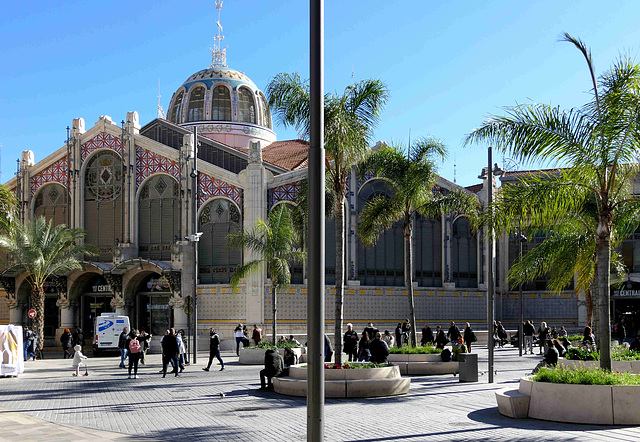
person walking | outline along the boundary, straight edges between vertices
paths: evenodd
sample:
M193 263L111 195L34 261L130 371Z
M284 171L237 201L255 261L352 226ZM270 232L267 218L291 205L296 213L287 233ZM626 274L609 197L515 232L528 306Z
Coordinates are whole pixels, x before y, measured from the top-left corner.
M221 366L220 372L225 370L223 359L222 360L219 348L220 341L219 336L216 332L214 328L210 328L210 354L208 363L207 367L203 368L204 371L209 371L214 358L217 358Z
M435 341L437 350L438 349L444 349L445 346L448 342L448 340L444 333L444 332L439 324L436 329L436 334Z
M64 331L60 339L63 351L63 359L73 358L74 354L70 351L73 346L73 339L69 329L67 327Z
M141 346L140 359L140 364L145 365L146 354L149 348L150 342L151 337L152 339L152 334L147 334L145 330L141 329L140 333L137 338Z
M414 345L416 344L411 342L410 334L412 325L409 321L409 319L405 319L404 323L402 325L401 330L402 328L403 341L403 345Z
M550 331L546 323L547 322L541 322L541 325L538 331L538 335L540 350L540 355L545 355L547 352L547 341L549 337L550 333Z
M327 362L331 362L332 356L333 358L334 350L331 341L328 335L326 333L324 336L324 353L325 357L324 361Z
M449 328L446 336L450 341L452 343L452 347L456 343L458 342L458 338L462 336L459 329L456 325L454 321L451 321L450 324L450 328Z
M350 322L347 325L347 330L343 336L343 345L344 351L348 356L348 361L351 362L357 360L357 352L358 336L357 331L353 330L353 326Z
M186 351L186 347L181 334L179 330L176 334L176 338L178 343L178 363L180 370L179 372L182 373L183 372L185 368L184 361L184 355Z
M463 334L463 340L466 345L466 348L469 353L471 353L471 347L472 343L477 341L477 338L474 332L471 327L469 322L466 322L465 327Z
M137 373L138 369L138 364L140 360L142 347L140 343L137 338L138 334L134 329L129 333L126 345L128 352L129 363L128 366L128 379L132 379L132 367L133 369L133 375L134 379L138 379Z
M178 353L179 351L177 338L175 334L175 330L173 329L168 330L161 342L163 355L163 378L166 376L168 363L171 363L175 377L179 377L178 370Z
M77 345L84 346L84 336L80 328L76 328L76 329L73 335L73 346Z
M128 337L128 328L124 327L122 332L119 337L119 341L118 346L121 355L121 359L119 367L121 368L125 368L125 366L124 362L127 357L128 353L126 346L126 344Z
M535 333L535 329L531 320L527 320L523 325L524 347L524 354L527 355L527 349L533 356L533 336Z
M35 345L34 345L36 334L28 325L25 329L24 338L24 360L27 361L29 357L33 357L34 362L36 357L35 352Z
M236 342L236 351L238 357L239 355L239 351L241 343L243 342L245 338L243 330L243 326L240 322L234 330L234 335Z

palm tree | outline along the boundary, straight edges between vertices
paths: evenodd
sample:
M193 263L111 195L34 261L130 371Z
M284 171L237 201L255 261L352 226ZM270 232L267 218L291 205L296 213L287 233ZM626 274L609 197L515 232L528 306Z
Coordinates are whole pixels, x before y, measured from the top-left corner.
M231 278L231 287L235 289L241 280L256 271L261 271L266 263L272 280L273 344L276 345L277 325L277 294L279 290L287 288L290 284L291 276L290 265L294 262L303 262L306 254L298 248L300 242L297 232L292 223L290 211L287 207L280 206L273 209L269 214L266 222L261 219L257 219L255 228L251 232L240 231L227 235L229 248L237 247L249 249L260 254L261 258L244 263L236 269Z
M611 249L614 220L622 214L636 212L640 209L640 201L631 194L631 182L638 172L637 156L640 139L640 66L622 56L609 70L596 79L590 52L582 41L565 33L563 39L571 43L581 52L587 63L592 83L593 99L582 108L565 111L545 105L524 105L506 108L506 116L493 117L467 136L466 143L486 141L524 161L535 160L569 167L559 177L536 184L536 197L523 206L519 218L505 221L502 227L504 231L514 231L515 223L524 220L535 225L552 226L571 213L579 213L585 201L592 197L597 215L596 229L590 231L595 240L596 279L599 319L599 344L601 352L600 367L611 370L610 311L609 302Z
M336 362L340 365L342 357L342 336L345 266L345 231L344 226L347 185L349 174L352 168L364 160L371 141L373 129L378 123L380 113L387 101L388 91L385 85L379 80L368 79L348 86L342 95L326 94L324 101L324 132L325 148L327 153L326 176L329 190L335 197L336 255L335 333L334 337ZM310 126L309 101L309 83L301 80L298 74L280 73L267 85L267 94L272 111L285 127L294 125L303 138L308 139Z
M68 228L64 225L53 226L52 221L48 221L41 215L26 225L15 223L12 229L6 234L0 236L0 247L8 253L10 258L8 264L14 264L23 267L28 281L31 286L31 302L36 314L34 321L39 340L39 350L43 347L44 307L44 301L45 297L44 284L50 276L64 275L73 270L77 270L82 268L79 256L95 254L94 247L80 243L84 236L84 230Z
M416 344L416 325L413 290L413 227L415 218L418 214L428 218L440 216L444 213L467 213L472 221L472 225L476 225L478 201L475 196L460 189L449 192L436 191L435 188L438 177L435 159L445 160L447 153L446 146L434 139L420 139L410 146L406 156L401 147L383 147L372 154L361 166L361 170L370 171L388 182L392 190L391 196L379 195L368 201L359 218L358 233L364 245L369 246L374 244L383 230L391 228L395 222L402 221L404 241L404 282L408 292L409 314L412 326L411 331L411 341Z

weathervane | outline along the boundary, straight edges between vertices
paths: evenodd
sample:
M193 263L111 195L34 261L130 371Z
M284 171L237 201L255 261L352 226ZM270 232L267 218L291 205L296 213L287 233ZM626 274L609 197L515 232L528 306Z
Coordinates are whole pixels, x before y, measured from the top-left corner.
M216 0L216 7L218 11L217 28L217 33L214 37L214 47L210 49L212 56L212 63L210 67L227 67L226 60L226 50L228 46L222 49L221 48L221 41L225 38L222 34L223 28L220 22L220 12L222 8L223 0Z

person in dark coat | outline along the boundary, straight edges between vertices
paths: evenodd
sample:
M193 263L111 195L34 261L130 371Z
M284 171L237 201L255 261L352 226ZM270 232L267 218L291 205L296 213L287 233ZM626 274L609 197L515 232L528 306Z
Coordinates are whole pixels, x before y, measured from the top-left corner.
M434 340L434 336L432 331L430 327L429 327L427 323L425 323L424 327L422 330L422 334L421 343L423 346L431 344L433 344Z
M362 334L358 347L358 361L363 362L361 361L368 362L370 358L369 343L369 337L366 331Z
M122 332L119 337L119 341L118 346L121 355L120 368L125 368L125 366L124 362L128 355L128 352L126 346L126 342L128 338L128 328L124 327Z
M173 329L168 330L161 342L163 355L163 379L166 375L167 369L168 364L171 363L173 367L173 372L177 378L178 374L178 367L179 365L178 360L179 346L177 338L175 334L175 330Z
M443 349L444 349L445 345L449 342L443 331L440 326L437 326L436 333L435 341L436 345L436 348Z
M473 330L472 330L469 322L467 322L463 333L463 339L467 349L467 352L471 353L471 347L472 343L477 341L477 338Z
M69 329L67 327L64 331L60 339L63 351L63 359L73 358L74 354L71 350L73 346L73 339Z
M349 362L357 360L358 333L353 329L352 323L347 323L347 330L344 334L343 339L343 345L344 351L348 356L348 360Z
M402 323L401 329L403 336L403 345L411 345L410 337L411 329L412 325L407 318L404 323Z
M142 329L137 337L137 339L140 343L141 347L142 347L140 357L140 364L145 365L145 362L146 354L148 350L149 346L149 342L152 337L152 335L151 334L147 334L145 330L143 329Z
M450 326L450 327L447 333L447 337L452 343L456 343L461 335L459 328L456 326L455 322L451 321Z
M84 348L84 336L80 328L76 328L76 329L73 335L73 345L80 345Z
M282 357L276 349L268 349L265 353L265 360L264 364L265 368L260 371L261 386L259 390L273 390L272 378L281 374L284 368L284 361Z
M324 353L325 357L324 361L327 362L331 362L331 359L334 353L333 347L329 337L326 333L324 336Z
M402 347L403 343L402 327L402 323L397 323L397 325L394 331L396 341L396 345L398 348Z
M385 342L381 340L381 335L378 331L375 338L369 342L369 350L371 355L370 362L378 363L380 364L388 362L387 358L390 353L389 347Z
M209 371L214 357L218 360L221 366L220 372L225 370L223 360L222 360L219 348L220 341L219 336L216 332L214 328L210 328L210 354L208 363L207 367L203 368L204 371Z

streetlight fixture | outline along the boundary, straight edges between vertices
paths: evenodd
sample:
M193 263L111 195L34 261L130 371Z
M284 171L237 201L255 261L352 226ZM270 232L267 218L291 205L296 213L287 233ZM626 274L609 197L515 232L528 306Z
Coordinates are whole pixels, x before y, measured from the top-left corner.
M519 356L522 356L523 350L523 311L523 285L520 281L519 288L519 326L518 330L519 342ZM520 227L518 235L517 235L519 247L519 260L522 261L523 251L523 243L527 242L527 238L522 232L522 228Z

